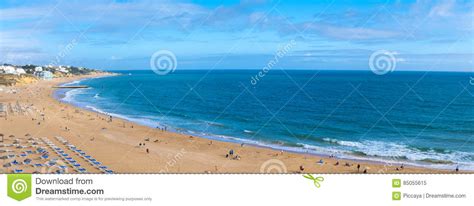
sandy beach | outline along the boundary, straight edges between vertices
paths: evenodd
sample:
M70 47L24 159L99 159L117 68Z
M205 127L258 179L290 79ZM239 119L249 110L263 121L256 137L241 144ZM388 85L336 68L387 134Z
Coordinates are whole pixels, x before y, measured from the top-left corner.
M0 119L0 132L4 136L0 147L2 159L1 173L21 172L30 173L51 173L61 169L66 173L107 173L106 171L117 173L259 173L263 172L314 173L370 173L454 173L454 170L438 170L420 167L404 166L398 164L358 161L285 152L270 149L232 143L215 141L187 135L179 134L139 125L125 120L110 117L62 103L53 98L53 86L83 78L99 77L105 74L59 78L49 81L41 81L22 86L6 87L0 93L0 102L8 108L8 114ZM232 150L233 154L228 153Z

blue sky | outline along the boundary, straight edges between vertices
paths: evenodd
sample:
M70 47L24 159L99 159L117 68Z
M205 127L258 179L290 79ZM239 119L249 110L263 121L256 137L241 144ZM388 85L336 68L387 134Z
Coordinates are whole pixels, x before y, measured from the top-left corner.
M238 1L167 1L129 0L25 1L1 0L0 5L0 62L19 64L54 64L82 66L103 69L146 69L150 67L150 57L158 50L169 50L176 55L179 69L261 69L272 59L280 49L291 42L295 43L275 67L279 69L369 69L368 60L372 53L379 50L389 50L396 58L398 70L461 71L473 71L474 48L474 18L472 1L385 1L351 1L347 0L281 1L250 0Z

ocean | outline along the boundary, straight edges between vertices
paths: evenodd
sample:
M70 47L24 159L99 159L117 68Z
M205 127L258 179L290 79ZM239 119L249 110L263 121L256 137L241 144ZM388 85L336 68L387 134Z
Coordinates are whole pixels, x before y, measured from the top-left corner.
M87 89L58 90L55 95L60 100L83 108L111 115L152 127L166 127L170 130L217 140L243 143L295 152L323 155L333 155L342 158L401 163L437 168L474 170L474 85L469 84L471 73L425 72L394 72L383 75L377 75L369 71L335 71L273 70L255 80L258 70L198 70L178 71L165 75L158 75L149 70L137 71L117 71L123 75L101 78L87 79L69 83L91 86Z

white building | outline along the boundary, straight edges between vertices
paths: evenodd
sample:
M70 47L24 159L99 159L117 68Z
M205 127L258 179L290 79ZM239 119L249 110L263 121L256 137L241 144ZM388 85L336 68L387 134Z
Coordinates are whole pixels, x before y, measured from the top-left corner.
M64 73L68 73L68 70L64 67L60 66L58 69L58 71Z
M25 70L23 68L19 67L17 68L13 66L7 66L1 65L0 68L0 73L9 74L20 75L27 74Z
M16 68L12 66L0 66L0 70L4 71L3 72L3 73L8 74L16 74Z
M35 72L35 76L37 76L37 77L45 80L49 80L53 79L54 76L53 73L52 73L48 71L41 71L39 72Z
M35 67L35 71L34 69L35 72L39 72L43 71L43 68L41 67Z
M26 71L22 68L16 68L15 74L18 75L26 74Z

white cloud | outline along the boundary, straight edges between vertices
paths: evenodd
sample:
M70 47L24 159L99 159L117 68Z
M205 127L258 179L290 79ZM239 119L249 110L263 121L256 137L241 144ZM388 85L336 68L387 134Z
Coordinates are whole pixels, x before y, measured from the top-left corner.
M452 10L456 2L454 1L456 0L447 0L449 1L444 1L434 6L433 6L428 15L428 16L433 17L445 17L452 16L453 14Z
M400 36L400 34L396 32L367 28L357 27L346 27L330 25L318 23L307 23L302 25L302 29L316 32L328 37L344 40L359 40L376 39L380 39L391 38Z

